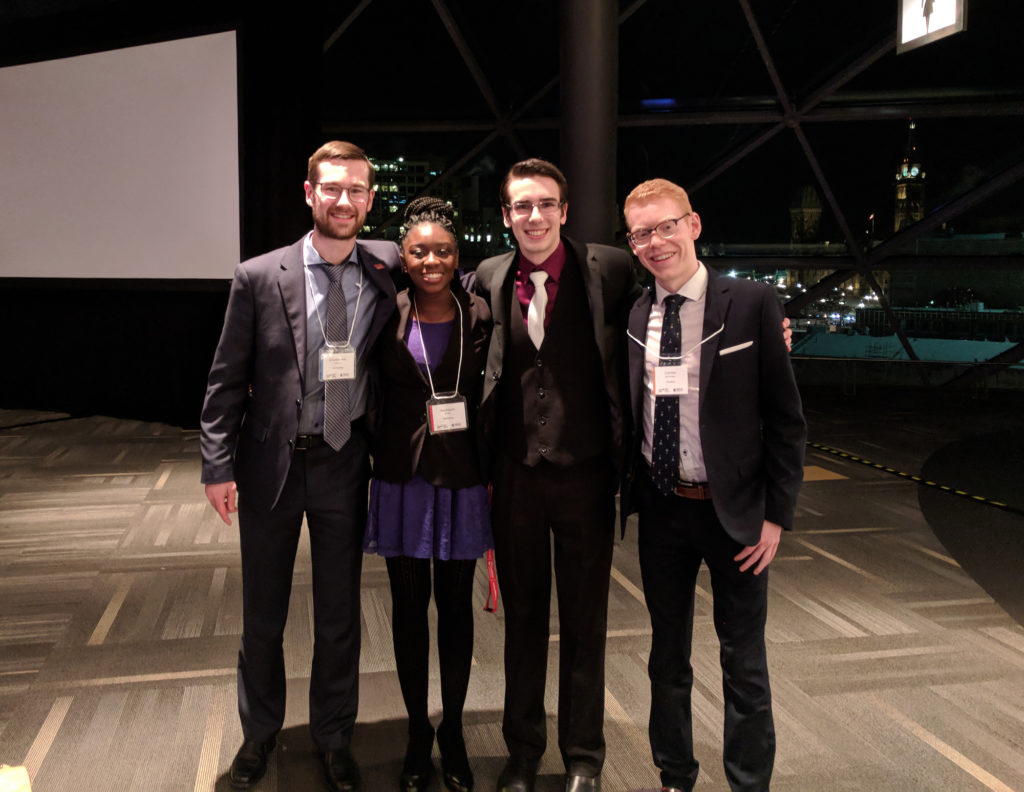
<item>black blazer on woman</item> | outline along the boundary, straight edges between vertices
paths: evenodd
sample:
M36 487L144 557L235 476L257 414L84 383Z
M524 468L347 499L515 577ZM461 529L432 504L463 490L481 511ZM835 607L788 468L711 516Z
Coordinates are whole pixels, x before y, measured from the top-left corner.
M395 312L384 329L377 348L380 394L372 449L374 478L392 482L405 482L417 474L433 485L449 488L460 488L484 483L478 443L476 415L481 393L483 372L491 328L490 311L483 300L467 292L454 280L451 287L462 309L463 327L461 335L456 321L443 357L432 373L435 390L439 393L454 391L459 361L459 337L464 347L459 391L468 401L469 430L431 435L427 428L426 402L431 396L430 384L414 360L404 340L412 309L410 289L397 294Z

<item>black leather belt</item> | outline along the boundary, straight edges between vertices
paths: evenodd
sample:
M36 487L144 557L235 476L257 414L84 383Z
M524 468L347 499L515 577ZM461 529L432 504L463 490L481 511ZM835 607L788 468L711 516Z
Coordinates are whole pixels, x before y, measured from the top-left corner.
M321 434L301 434L296 436L294 446L294 450L308 450L322 447L328 445Z

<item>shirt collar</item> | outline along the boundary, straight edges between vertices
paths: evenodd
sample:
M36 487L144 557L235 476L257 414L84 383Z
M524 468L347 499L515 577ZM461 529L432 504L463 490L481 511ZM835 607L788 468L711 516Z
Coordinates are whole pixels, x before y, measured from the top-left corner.
M325 261L316 250L312 243L312 232L309 232L304 239L303 246L303 262L305 266L310 267L318 265L327 266L331 266L330 263ZM358 264L358 245L354 245L350 256L341 264Z
M683 285L676 293L692 301L698 301L704 298L709 278L706 268L699 260L697 271ZM655 282L655 293L657 304L662 305L666 296L671 293Z
M518 257L518 266L519 280L523 282L529 280L530 273L539 270L547 272L549 279L557 283L561 275L567 255L564 241L560 239L558 246L541 264L535 265L529 261L519 252Z

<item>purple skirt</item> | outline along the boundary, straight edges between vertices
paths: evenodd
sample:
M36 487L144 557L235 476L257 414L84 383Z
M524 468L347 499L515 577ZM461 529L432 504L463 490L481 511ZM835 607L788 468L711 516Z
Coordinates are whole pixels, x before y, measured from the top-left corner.
M466 560L478 558L493 547L488 490L482 485L456 489L435 487L417 475L405 483L395 483L371 478L367 526L364 541L364 551L387 557L402 556L448 560Z

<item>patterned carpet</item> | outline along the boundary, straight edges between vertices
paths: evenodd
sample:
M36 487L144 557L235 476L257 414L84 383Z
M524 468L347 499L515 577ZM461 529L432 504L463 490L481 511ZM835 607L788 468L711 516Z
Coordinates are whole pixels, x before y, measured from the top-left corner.
M241 738L235 703L235 663L240 631L240 574L236 528L223 525L205 502L199 478L198 433L163 425L100 417L73 417L0 409L0 763L27 765L36 792L228 790L226 773ZM1020 587L979 585L937 539L918 501L927 496L927 511L955 518L961 532L992 521L993 508L929 489L902 476L811 446L795 529L786 536L772 570L768 634L778 740L774 789L786 792L825 790L1024 790L1024 628L986 590L1020 597ZM615 550L607 656L605 792L658 789L647 740L649 626L636 558L635 529ZM360 715L353 747L368 791L395 789L404 751L404 712L394 670L387 577L382 560L368 556L364 564ZM872 427L856 425L865 415L821 400L807 407L812 441L917 474L934 452L997 419L981 404L975 417L959 415L956 432L936 414L868 409ZM321 790L320 770L305 726L311 646L309 547L304 535L297 562L286 644L290 692L286 725L259 790ZM501 734L502 612L485 614L486 570L479 564L474 666L467 709L467 740L479 790L491 790L506 756ZM706 569L699 581L693 651L695 747L702 764L697 790L727 790L721 763L722 696ZM537 792L553 792L563 787L555 727L558 614L553 615L548 693L549 739ZM1024 533L1024 517L1002 511L1007 531ZM434 655L432 712L440 711Z

